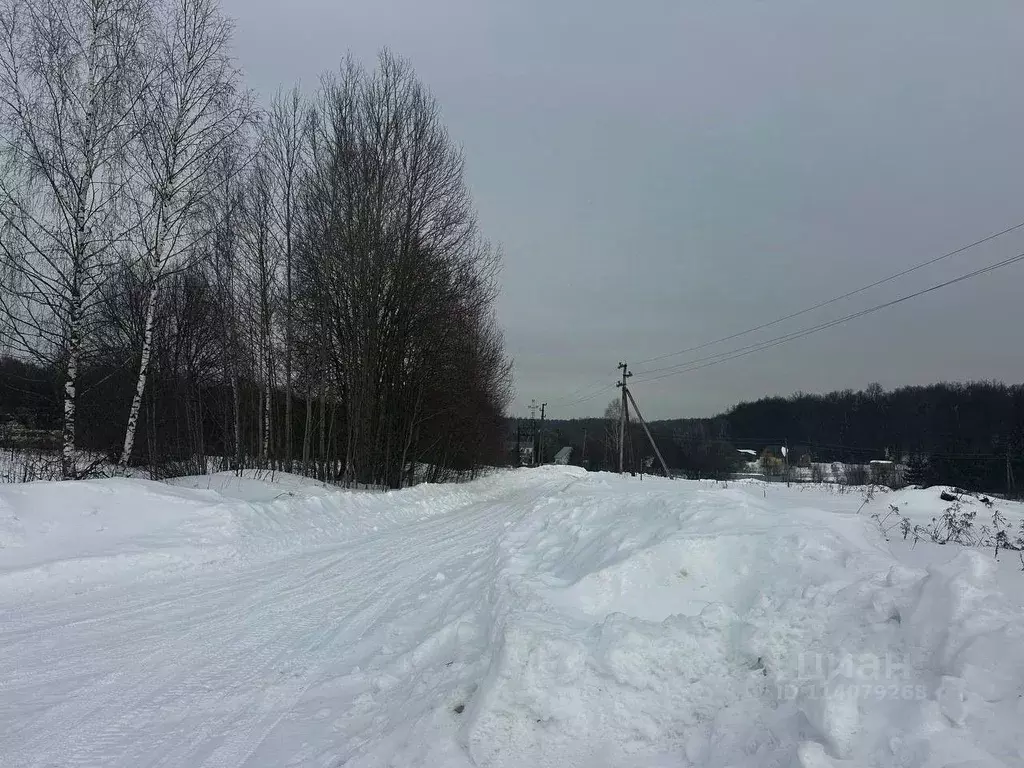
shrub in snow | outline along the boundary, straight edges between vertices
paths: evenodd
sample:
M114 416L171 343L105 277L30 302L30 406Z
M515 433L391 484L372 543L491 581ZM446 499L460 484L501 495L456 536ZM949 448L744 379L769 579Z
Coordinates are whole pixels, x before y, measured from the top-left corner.
M858 514L873 500L876 490L874 485L867 485L864 489L862 496L862 502L856 513Z
M997 560L1001 549L1018 552L1024 566L1024 519L1020 523L1017 531L988 497L979 500L993 510L988 524L977 527L977 510L964 507L971 502L969 496L948 494L955 500L944 511L941 517L935 518L927 525L914 525L908 516L902 514L899 505L891 504L885 513L873 513L872 518L888 541L891 531L898 529L906 541L912 534L914 544L924 538L942 546L950 543L971 547L992 547Z
M874 513L871 518L875 521L888 541L889 532L897 528L902 528L905 540L909 532L909 527L910 522L908 518L902 516L898 505L890 504L888 510L884 516L880 513Z
M979 542L974 533L974 521L977 514L975 510L965 510L961 501L957 498L944 512L933 532L934 540L944 544L951 542L971 547Z

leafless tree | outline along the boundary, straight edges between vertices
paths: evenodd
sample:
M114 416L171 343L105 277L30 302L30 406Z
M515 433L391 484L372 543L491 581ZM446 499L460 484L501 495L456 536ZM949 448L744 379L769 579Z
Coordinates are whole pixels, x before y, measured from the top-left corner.
M285 411L282 446L282 458L287 469L293 471L293 390L294 308L293 284L295 240L300 187L304 172L307 146L306 139L309 117L299 89L295 87L288 92L280 91L274 96L263 133L269 172L273 181L272 193L274 204L272 208L274 230L282 252L283 292L281 299L284 326L283 351Z
M151 39L153 84L146 90L139 116L138 171L141 181L140 198L143 202L140 253L148 288L144 337L140 352L139 372L126 427L121 463L126 466L131 456L152 350L154 323L161 282L170 274L188 264L188 256L195 253L203 219L197 214L217 183L211 171L221 147L243 131L250 115L248 99L240 84L240 75L230 57L232 25L220 12L217 0L169 0L167 15Z
M274 200L273 185L264 146L246 177L246 188L242 232L248 323L251 335L250 347L255 350L256 374L262 393L260 415L260 467L266 467L271 458L274 433L273 416L273 395L275 387L274 332L276 317L280 253L273 235Z
M240 266L241 233L245 225L244 188L249 152L240 140L225 142L218 151L212 171L214 181L212 194L207 198L204 213L207 218L206 234L208 255L207 262L208 273L215 290L220 311L216 320L221 354L221 382L230 392L230 414L224 418L224 424L231 424L230 451L228 438L224 438L225 456L233 455L235 469L241 469L245 450L242 432L242 378L247 356L241 341L242 273Z
M338 75L326 78L315 107L310 142L311 165L303 198L303 242L298 254L306 304L316 309L325 330L321 343L330 345L331 379L344 408L344 481L401 486L411 453L430 455L436 467L473 464L464 449L473 439L464 439L500 409L507 368L503 361L495 367L483 362L495 339L486 329L496 290L497 253L480 240L463 175L463 160L440 121L437 105L405 62L385 52L374 72L367 72L349 61ZM431 435L425 444L416 439L422 432Z
M149 83L139 47L150 20L144 0L0 0L0 112L3 128L4 173L0 174L0 201L4 230L0 245L9 277L0 296L8 342L22 352L64 369L62 474L66 478L75 474L76 388L79 371L105 281L112 272L132 223L124 207L128 175L123 158L136 137L133 116Z

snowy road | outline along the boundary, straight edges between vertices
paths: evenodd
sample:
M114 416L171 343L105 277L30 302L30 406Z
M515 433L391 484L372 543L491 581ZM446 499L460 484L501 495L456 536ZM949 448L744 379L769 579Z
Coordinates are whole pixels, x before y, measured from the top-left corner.
M970 552L931 573L897 564L883 539L843 500L806 506L752 489L611 477L555 468L506 474L467 486L421 489L395 494L329 494L254 482L205 490L129 482L30 487L0 493L0 627L0 766L310 766L837 765L846 757L861 765L1020 765L1024 757L1024 619L1001 596L986 560ZM109 499L135 498L111 513ZM141 529L135 517L148 514L156 521Z
M6 737L8 765L144 765L239 766L257 754L254 764L278 765L282 759L315 760L318 752L293 741L312 723L323 723L338 760L356 752L371 735L418 712L380 710L372 705L389 673L398 678L415 670L413 685L421 697L436 685L443 696L450 675L442 672L456 657L458 621L489 621L489 616L477 616L482 581L492 578L501 534L530 511L538 498L563 490L573 480L561 477L514 487L500 497L472 502L442 517L413 522L394 534L371 535L281 557L259 565L99 591L33 604L30 609L5 611L0 678L4 680L1 720L18 725ZM332 711L328 703L343 693L348 711ZM370 676L359 671L364 664L386 661Z

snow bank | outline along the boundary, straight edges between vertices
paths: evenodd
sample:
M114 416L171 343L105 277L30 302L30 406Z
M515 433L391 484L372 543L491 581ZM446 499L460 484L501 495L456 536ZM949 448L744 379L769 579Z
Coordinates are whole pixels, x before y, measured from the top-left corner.
M36 588L45 584L72 590L130 573L137 575L151 569L185 569L231 556L231 517L214 496L170 488L162 484L136 480L112 479L71 483L45 482L0 486L0 593Z
M473 705L465 737L474 764L489 766L695 765L726 766L802 765L808 768L841 764L919 766L1019 764L1024 755L1024 650L1021 615L1002 599L984 556L967 551L949 565L926 572L897 565L867 518L806 507L782 511L745 489L701 491L689 483L655 490L635 486L627 502L617 493L595 494L550 508L512 547L507 580L527 584L525 606L509 613L487 681Z
M240 476L230 473L180 478L165 483L122 478L63 483L52 482L0 485L0 600L5 592L20 595L46 589L78 591L129 575L135 578L185 572L210 566L241 567L261 559L376 534L418 520L444 514L472 502L498 495L524 481L513 472L492 480L452 486L423 485L395 493L343 491L293 474L248 472Z
M941 493L951 491L948 486L938 486L923 489L909 488L887 494L884 498L885 503L894 505L915 524L926 525L934 519L941 518L944 512L953 502L942 500ZM955 494L963 511L975 513L975 525L979 533L986 527L990 530L994 527L992 517L997 512L1005 518L1008 529L1017 533L1024 533L1022 526L1024 519L1024 503L970 494ZM982 498L988 498L988 503L983 502Z
M0 642L0 765L182 766L516 766L761 766L926 768L1024 764L1024 610L1014 598L1024 579L996 565L988 552L887 541L869 513L892 502L925 516L940 501L917 491L881 495L859 514L860 496L807 488L626 478L565 468L504 472L465 486L423 486L395 493L341 492L289 476L187 478L170 485L124 480L0 488L0 608L6 620Z

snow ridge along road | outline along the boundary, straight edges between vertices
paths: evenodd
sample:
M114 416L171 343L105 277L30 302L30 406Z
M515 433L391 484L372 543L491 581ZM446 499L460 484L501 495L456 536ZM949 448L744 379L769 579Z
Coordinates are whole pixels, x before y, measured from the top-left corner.
M386 494L336 492L293 478L190 478L168 485L126 480L0 487L0 765L5 766L539 766L995 766L1024 765L1024 613L1000 591L990 553L963 552L927 570L902 565L866 515L853 514L860 499L762 488L626 478L562 468L502 473L467 485L422 487Z

